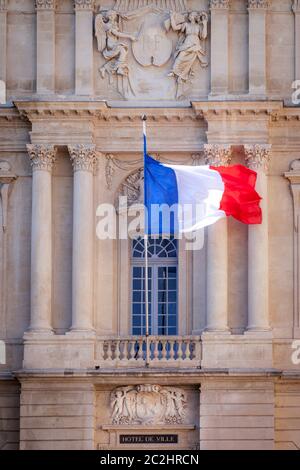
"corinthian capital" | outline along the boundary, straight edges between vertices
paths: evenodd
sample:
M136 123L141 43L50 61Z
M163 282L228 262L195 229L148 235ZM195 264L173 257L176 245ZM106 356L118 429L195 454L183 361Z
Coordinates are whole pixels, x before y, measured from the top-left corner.
M300 0L294 0L293 2L292 9L294 13L300 13Z
M75 0L74 2L74 6L75 10L79 11L82 10L93 10L94 8L94 0Z
M250 169L257 170L262 170L265 172L267 172L270 159L271 145L267 144L256 144L254 145L244 145L245 154L245 158L247 165Z
M248 9L268 9L269 4L269 0L248 0Z
M210 8L211 10L220 9L226 10L230 8L229 7L230 0L210 0Z
M36 0L36 10L55 10L56 6L56 0Z
M33 171L38 170L52 171L53 166L56 159L56 148L52 145L46 145L40 144L42 145L27 144L27 150L31 161L31 165L33 169Z
M95 168L96 158L95 145L78 144L76 145L72 145L68 146L68 148L74 171L81 171L79 170L93 172Z
M213 166L227 166L230 164L231 158L231 147L230 145L218 144L205 144L204 147L204 155L206 164Z

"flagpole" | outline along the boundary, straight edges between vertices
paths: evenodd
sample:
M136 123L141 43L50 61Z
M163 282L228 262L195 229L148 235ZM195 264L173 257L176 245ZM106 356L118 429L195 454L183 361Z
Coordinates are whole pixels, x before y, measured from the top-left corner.
M149 367L150 356L149 343L149 298L148 275L148 235L146 232L147 225L146 220L147 216L145 212L145 218L144 226L145 224L144 235L144 241L145 257L144 255L145 263L145 325L146 347L146 367ZM146 189L145 168L146 144L146 122L147 118L144 114L142 118L143 124L144 148L144 210L146 211Z

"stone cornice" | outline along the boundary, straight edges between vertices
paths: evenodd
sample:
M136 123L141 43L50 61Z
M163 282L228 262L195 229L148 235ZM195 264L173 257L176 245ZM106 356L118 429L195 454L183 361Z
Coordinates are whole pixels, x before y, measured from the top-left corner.
M294 13L300 13L300 0L294 0L293 2L292 9Z
M267 144L255 144L253 145L244 145L245 154L245 158L247 165L250 169L257 170L261 170L267 172L270 159L271 149L271 145Z
M237 120L269 119L274 123L293 121L300 121L300 107L284 107L283 102L279 101L214 101L192 102L192 108L109 108L105 102L61 101L46 102L40 101L17 101L15 103L16 108L0 108L0 124L8 125L10 121L17 121L34 122L42 120L57 121L79 121L77 120L118 124L126 123L139 124L142 114L146 113L149 123L173 124L190 123L204 119L208 121L219 120Z
M229 145L217 144L205 144L204 147L204 153L205 163L209 165L216 166L227 166L230 164L231 158L231 146Z
M41 145L27 144L27 150L30 158L33 171L42 170L51 172L56 158L56 148L52 145Z
M68 148L73 167L74 172L79 171L83 171L92 172L95 170L96 160L96 146L92 144L79 144L75 145L69 145Z
M8 124L12 122L16 123L18 122L21 124L25 122L28 123L28 121L26 117L20 115L20 114L16 108L0 108L0 126L5 125L5 126L10 125Z
M108 108L104 101L98 102L78 102L74 101L70 102L60 101L51 102L33 101L15 101L15 105L19 111L20 115L26 118L31 122L41 120L77 120L81 119L90 120L102 120L106 122L119 123L125 122L132 123L140 123L142 115L146 113L147 117L150 122L170 122L177 123L195 121L200 118L196 116L192 108L148 108L144 109L140 108Z
M20 115L25 117L30 121L48 118L49 120L54 119L62 119L103 118L108 109L106 104L104 101L98 102L55 101L51 102L35 101L15 101L14 103L19 111Z
M267 10L269 6L269 0L248 0L248 9L251 10Z
M258 117L266 119L270 119L271 116L278 114L283 110L283 103L280 101L251 101L247 102L235 101L230 102L220 101L213 101L209 102L192 102L193 109L198 117L207 120L241 120L243 119L248 120L255 119Z
M210 9L213 10L228 10L230 5L230 0L210 0Z
M76 11L93 11L94 9L94 0L74 0L74 7Z
M35 3L35 7L37 11L44 10L51 11L55 10L57 5L56 0L36 0Z
M8 5L8 0L0 0L0 11L7 11Z

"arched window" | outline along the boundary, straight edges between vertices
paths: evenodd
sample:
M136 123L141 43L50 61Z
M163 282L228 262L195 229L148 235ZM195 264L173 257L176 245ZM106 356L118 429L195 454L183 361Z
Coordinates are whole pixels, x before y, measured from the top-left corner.
M177 302L177 283L178 279L177 252L177 240L173 238L168 239L164 238L149 238L148 243L149 313L149 333L153 335L176 335L178 327ZM133 240L132 245L131 261L132 267L132 335L145 335L145 329L145 253L144 240L141 238Z

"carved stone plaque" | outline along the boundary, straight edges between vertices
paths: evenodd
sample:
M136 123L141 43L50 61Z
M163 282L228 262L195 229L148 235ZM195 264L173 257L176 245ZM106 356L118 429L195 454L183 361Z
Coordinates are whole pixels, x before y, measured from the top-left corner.
M120 444L150 444L148 445L155 444L178 444L178 434L129 434L125 435L121 434L120 437Z

